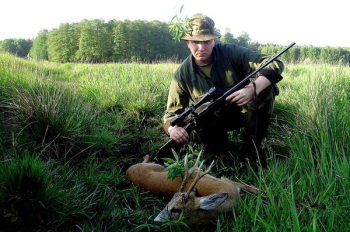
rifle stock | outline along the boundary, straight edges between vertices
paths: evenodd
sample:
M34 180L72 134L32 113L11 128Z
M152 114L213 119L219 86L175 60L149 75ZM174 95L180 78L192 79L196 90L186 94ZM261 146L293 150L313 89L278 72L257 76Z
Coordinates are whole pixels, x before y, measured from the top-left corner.
M243 87L247 82L252 77L280 56L289 49L295 45L295 42L293 42L263 64L257 69L231 88L219 96L217 96L217 91L215 88L211 88L208 93L203 96L203 98L189 107L182 113L170 121L170 125L173 126L177 125L181 126L189 133L196 128L201 126L207 115L210 114L219 108L225 101L226 97ZM170 139L169 141L162 146L154 157L154 161L162 163L161 158L168 157L172 154L172 149L176 152L180 151L183 144L180 144L175 141ZM211 100L215 100L209 104L205 108L185 122L185 118L192 113L203 104Z

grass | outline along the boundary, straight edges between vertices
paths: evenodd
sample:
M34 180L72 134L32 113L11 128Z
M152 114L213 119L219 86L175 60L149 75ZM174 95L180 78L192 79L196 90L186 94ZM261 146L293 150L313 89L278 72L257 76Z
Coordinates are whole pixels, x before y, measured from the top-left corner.
M56 188L51 181L51 173L47 170L42 162L31 156L27 154L18 160L13 159L13 160L2 163L0 167L0 179L1 185L0 198L1 219L1 228L10 228L15 231L25 228L31 228L34 223L38 229L50 227L57 217L59 217L61 206L60 199L64 197L63 193Z
M322 64L287 64L284 79L279 85L281 93L277 98L269 136L263 145L268 155L268 167L257 171L239 172L228 159L218 160L214 175L224 174L233 180L246 182L265 190L265 194L244 196L239 204L231 213L217 217L211 226L188 228L179 222L171 222L163 224L154 224L153 219L164 206L168 199L155 196L129 183L123 176L127 167L142 160L144 154L153 154L166 139L161 130L161 119L166 102L168 83L178 64L100 64L96 65L80 64L58 64L23 60L6 54L0 54L0 189L1 203L0 219L3 231L131 231L346 231L350 226L349 214L350 210L350 129L350 68L346 66L334 66ZM23 182L26 177L31 180Z

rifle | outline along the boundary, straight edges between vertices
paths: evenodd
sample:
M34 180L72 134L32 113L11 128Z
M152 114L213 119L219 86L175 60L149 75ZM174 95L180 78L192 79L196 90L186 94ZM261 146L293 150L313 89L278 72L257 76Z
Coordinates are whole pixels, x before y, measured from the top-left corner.
M238 83L222 94L214 87L210 88L208 92L197 102L188 107L185 111L170 121L170 125L173 126L178 125L176 126L182 127L189 133L197 128L200 128L203 123L206 117L214 112L222 106L226 101L225 99L234 92L240 89L245 86L248 80L276 59L293 46L296 44L293 42L263 64L257 69L251 73ZM183 145L171 139L161 147L158 151L154 157L154 161L161 163L161 158L169 156L172 152L173 149L176 153L180 150ZM197 109L205 103L211 101L213 101L198 113L194 112ZM185 119L190 115L189 119Z

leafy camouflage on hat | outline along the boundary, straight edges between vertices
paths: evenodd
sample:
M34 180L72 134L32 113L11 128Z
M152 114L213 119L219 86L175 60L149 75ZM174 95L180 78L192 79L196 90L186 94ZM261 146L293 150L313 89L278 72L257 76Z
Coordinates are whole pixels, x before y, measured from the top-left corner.
M189 25L192 29L193 30L186 35L181 38L181 39L185 40L202 41L206 41L216 39L221 37L221 35L219 32L215 31L215 24L213 20L209 17L202 14L196 14L192 16L192 18L188 21Z

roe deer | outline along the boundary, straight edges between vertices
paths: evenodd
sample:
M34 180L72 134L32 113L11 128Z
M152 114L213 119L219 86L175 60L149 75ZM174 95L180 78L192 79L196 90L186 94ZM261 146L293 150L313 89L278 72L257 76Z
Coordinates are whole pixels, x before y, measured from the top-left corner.
M258 189L252 186L231 181L232 180L216 178L208 174L214 162L214 160L210 166L204 173L201 169L204 161L199 165L200 154L191 170L188 167L188 158L186 155L184 160L185 174L184 178L178 177L173 180L167 178L168 174L164 167L158 164L152 163L148 163L149 156L146 155L143 162L130 166L126 172L127 178L135 184L155 194L168 195L173 195L172 199L154 220L160 222L162 222L170 219L174 220L178 219L181 214L187 219L183 221L189 224L201 224L208 223L210 218L222 212L226 212L231 211L243 191L256 194L258 193Z

